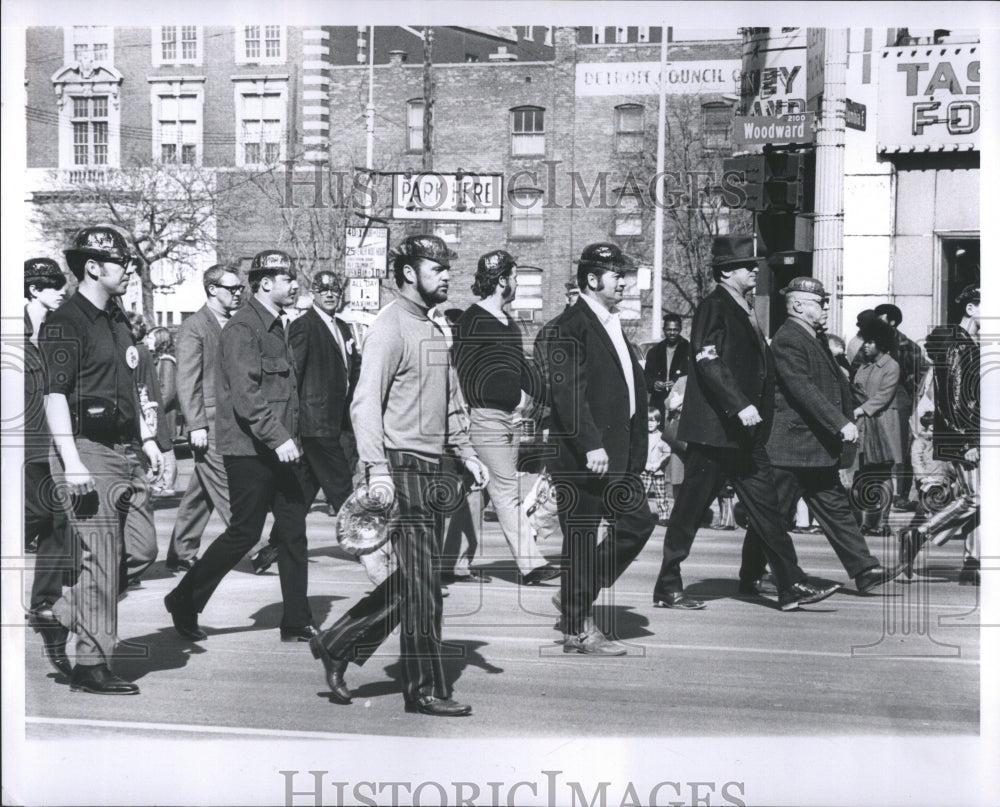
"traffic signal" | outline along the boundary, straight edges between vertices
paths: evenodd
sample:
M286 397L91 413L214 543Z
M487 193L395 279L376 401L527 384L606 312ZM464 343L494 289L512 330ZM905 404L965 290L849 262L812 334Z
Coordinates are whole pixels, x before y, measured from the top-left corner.
M812 212L814 202L815 150L793 151L767 149L761 154L745 155L724 160L723 167L725 173L735 172L743 176L743 184L735 186L742 192L743 200L742 207L757 212Z

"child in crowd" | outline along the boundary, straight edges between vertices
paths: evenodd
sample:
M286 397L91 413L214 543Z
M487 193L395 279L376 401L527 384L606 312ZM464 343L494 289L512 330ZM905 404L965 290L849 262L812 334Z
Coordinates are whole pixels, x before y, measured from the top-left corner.
M671 447L662 439L662 419L658 409L650 409L648 415L648 423L649 439L647 461L642 476L644 488L649 500L651 511L657 514L659 523L665 523L670 513L670 503L667 497L664 468L671 455Z

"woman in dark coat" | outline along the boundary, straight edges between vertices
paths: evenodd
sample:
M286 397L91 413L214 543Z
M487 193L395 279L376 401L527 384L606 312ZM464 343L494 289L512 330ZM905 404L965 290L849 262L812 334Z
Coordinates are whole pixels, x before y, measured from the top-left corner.
M857 370L852 387L859 435L858 446L860 469L854 481L852 503L862 516L859 520L863 535L888 535L888 519L893 493L891 471L893 464L902 461L902 451L898 414L893 405L895 393L900 377L900 365L888 354L895 340L891 327L880 320L871 320L863 324L860 333L864 341L861 349L866 355L866 362Z

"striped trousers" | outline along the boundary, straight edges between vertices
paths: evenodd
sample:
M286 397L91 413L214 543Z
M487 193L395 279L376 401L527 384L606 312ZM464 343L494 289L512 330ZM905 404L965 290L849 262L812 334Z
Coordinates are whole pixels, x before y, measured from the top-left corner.
M461 648L444 645L441 639L442 611L440 545L444 514L455 507L453 486L445 485L439 464L405 452L388 451L387 456L400 511L399 517L390 524L389 534L398 562L398 569L320 635L320 641L333 658L364 664L399 624L400 630L402 681L404 698L409 702L425 696L448 698L452 695L443 667L443 654L460 656Z

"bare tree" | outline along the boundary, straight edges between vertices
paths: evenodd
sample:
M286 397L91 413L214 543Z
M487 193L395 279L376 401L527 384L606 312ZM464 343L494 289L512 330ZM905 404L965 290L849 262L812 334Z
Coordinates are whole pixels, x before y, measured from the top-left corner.
M642 221L640 232L624 239L623 249L646 262L652 263L655 201L664 206L663 308L684 315L691 313L713 286L710 264L712 239L719 234L752 232L752 222L747 212L726 207L720 191L723 158L730 153L723 142L704 130L702 97L694 95L669 96L666 111L666 131L664 199L654 201L651 187L655 174L657 124L655 119L646 122L643 151L622 157L625 179L618 198L637 195L640 203L634 215Z
M49 190L34 193L33 219L42 234L63 246L77 229L99 223L110 224L122 230L134 243L140 259L137 269L141 283L143 312L152 312L154 286L165 287L178 284L194 269L196 256L206 250L214 250L220 217L245 215L226 198L231 186L220 192L215 169L158 163L152 165L84 174L82 178L67 179L65 172L52 171ZM172 276L166 275L154 284L153 265L160 261L169 261L179 270Z

